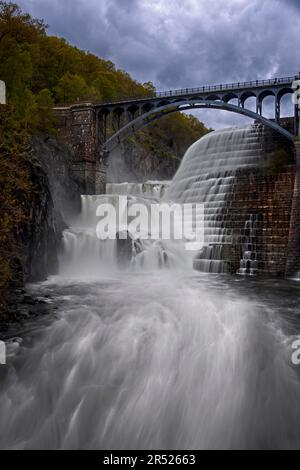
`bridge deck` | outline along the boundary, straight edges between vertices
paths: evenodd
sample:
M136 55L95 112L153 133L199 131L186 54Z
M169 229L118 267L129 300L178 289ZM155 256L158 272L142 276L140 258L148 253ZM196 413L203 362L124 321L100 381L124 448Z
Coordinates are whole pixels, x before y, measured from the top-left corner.
M187 88L164 91L154 93L152 96L144 97L139 96L120 101L121 100L103 103L97 103L94 107L99 108L121 105L122 106L132 103L141 103L151 101L162 98L167 98L188 97L210 93L223 93L229 91L232 93L239 93L244 90L255 89L281 88L285 86L290 88L292 83L300 77L296 75L294 76L264 80L247 81L228 84L207 85L194 88Z

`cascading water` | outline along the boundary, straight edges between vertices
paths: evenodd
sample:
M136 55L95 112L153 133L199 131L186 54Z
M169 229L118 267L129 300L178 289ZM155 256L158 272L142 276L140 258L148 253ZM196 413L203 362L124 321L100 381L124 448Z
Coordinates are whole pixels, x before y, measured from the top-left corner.
M240 263L240 269L238 270L238 274L243 275L250 275L252 276L257 274L257 227L259 220L258 214L251 214L249 219L246 223L245 227L246 239L243 245L242 249L243 253L243 257Z
M66 230L63 235L62 252L60 262L60 271L62 275L69 276L83 276L94 277L106 274L110 271L116 269L116 240L110 239L106 240L101 243L97 236L95 228L98 220L96 216L96 210L100 203L104 204L109 202L117 204L118 196L81 196L82 210L80 215L69 230Z
M146 181L148 182L138 184L136 183L123 183L115 184L111 183L106 185L106 194L126 195L144 197L155 200L161 200L170 184L170 181Z
M0 447L8 449L247 449L300 448L300 372L291 360L294 340L299 338L298 301L298 286L277 281L246 279L242 277L210 276L194 271L184 252L174 243L148 242L132 244L135 257L131 265L120 267L118 240L102 241L96 237L96 207L107 202L117 205L118 195L111 193L131 194L132 200L157 200L165 191L156 184L109 186L107 196L82 196L82 213L65 233L59 274L46 282L30 286L31 293L46 294L57 307L55 318L38 320L24 332L22 338L8 345L8 365L0 368ZM254 165L259 147L256 133L248 129L238 132L238 137L231 131L212 134L193 146L164 198L185 201L201 200L209 203L206 221L210 224L209 243L225 243L228 235L223 232L216 215L225 205L226 195L237 164ZM232 141L236 138L240 149L232 153ZM200 148L203 161L198 163Z
M191 265L191 260L185 254L180 243L170 240L133 239L127 229L128 218L127 213L132 205L137 203L142 204L150 210L152 204L157 204L165 192L168 182L149 182L141 184L108 184L106 194L95 196L82 196L82 210L80 216L72 224L71 228L64 232L60 265L60 273L65 276L85 276L94 278L112 273L121 268L125 261L131 270L146 269L150 270L165 266L172 267L181 267ZM113 223L112 232L117 235L115 239L100 240L96 232L96 228L99 218L96 214L98 206L109 204L115 209L117 217ZM120 196L126 196L124 205L120 207ZM122 240L122 234L125 234L126 240ZM122 213L118 214L121 209Z
M171 185L166 194L167 199L182 203L203 203L205 207L205 246L195 259L194 266L198 271L221 273L228 272L227 263L222 259L223 247L232 244L232 231L225 226L226 214L229 208L232 189L236 179L237 171L258 167L263 157L262 147L263 137L263 127L258 124L246 127L222 130L209 134L190 147Z

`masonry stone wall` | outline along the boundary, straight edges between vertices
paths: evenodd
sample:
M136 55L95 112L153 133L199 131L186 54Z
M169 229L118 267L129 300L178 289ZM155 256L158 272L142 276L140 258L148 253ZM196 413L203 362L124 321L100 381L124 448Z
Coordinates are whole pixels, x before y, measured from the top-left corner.
M99 194L105 192L106 169L104 162L100 160L97 146L96 115L93 105L88 103L75 105L69 108L56 108L55 113L57 117L57 126L61 137L71 151L72 157L71 166L83 194Z
M253 249L256 254L258 273L284 277L286 270L286 264L288 256L288 250L295 175L295 167L291 165L276 175L262 174L260 170L245 172L238 175L236 183L233 189L227 214L228 226L231 231L234 249L230 255L234 270L238 269L245 245L250 244L249 251ZM253 215L257 216L255 236L251 237L251 233L246 223Z
M231 242L222 246L222 258L229 272L236 273L240 267L240 263L245 251L251 252L251 260L254 260L258 273L283 277L291 272L300 271L300 147L298 147L298 167L295 163L295 150L293 144L275 132L265 129L262 150L261 163L255 168L238 170L229 192L226 197L226 203L218 216L218 220L224 233ZM251 219L255 221L255 228L251 230L249 226ZM254 266L249 262L249 268Z
M300 271L300 141L295 142L296 159L295 178L295 182L293 192L293 200L291 209L290 226L289 241L287 249L286 277L293 277L297 275Z

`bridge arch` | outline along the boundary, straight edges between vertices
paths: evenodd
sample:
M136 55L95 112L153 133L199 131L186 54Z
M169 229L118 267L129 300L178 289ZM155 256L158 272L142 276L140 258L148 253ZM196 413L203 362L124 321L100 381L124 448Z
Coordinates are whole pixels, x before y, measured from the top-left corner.
M236 99L238 100L239 98L237 94L235 93L230 93L226 94L223 98L223 100L225 103L229 103L231 100Z
M260 93L257 98L257 109L258 111L262 116L264 107L264 102L266 98L270 97L274 98L275 117L277 122L279 121L279 111L280 113L279 105L276 92L270 89L269 90L265 90Z
M290 97L288 102L287 99L287 95L293 95L295 91L291 88L287 87L278 91L277 96L276 103L277 115L280 115L281 108L284 101L286 107L288 106L291 111L292 112L293 107L295 110L295 105L293 104L291 96ZM297 111L293 111L296 113L297 115Z
M241 94L240 99L242 105L244 108L245 103L249 98L253 98L257 99L257 96L255 92L251 91L248 91Z
M145 103L142 107L142 110L146 113L150 112L154 107L154 104L150 102L149 103Z
M277 93L277 97L280 102L281 100L285 95L290 94L294 94L294 90L291 88L287 87L282 89Z
M276 95L274 91L270 90L265 90L258 95L258 99L260 102L264 102L263 101L266 97L271 96L275 97Z
M217 95L210 95L206 97L205 100L208 101L221 101L221 97Z
M118 115L122 115L124 112L124 108L120 106L118 106L114 108L112 112L114 113L112 114Z
M103 145L103 152L109 152L115 148L122 140L158 119L162 117L175 112L188 111L195 109L217 109L237 113L258 121L270 128L278 132L288 139L292 141L295 139L294 135L283 128L277 123L266 118L254 112L239 106L221 101L214 101L205 99L207 100L200 100L178 101L174 103L169 103L157 108L154 108L130 122L108 139Z

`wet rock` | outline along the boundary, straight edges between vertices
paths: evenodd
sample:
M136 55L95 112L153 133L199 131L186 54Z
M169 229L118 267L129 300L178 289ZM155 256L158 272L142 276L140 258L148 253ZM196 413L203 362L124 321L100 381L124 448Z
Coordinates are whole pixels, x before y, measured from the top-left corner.
M121 231L116 234L117 245L117 253L118 263L121 264L125 264L131 261L132 257L133 249L133 240L130 233L127 231Z
M135 255L137 255L143 252L144 250L143 244L142 244L141 240L137 239L138 240L134 240L133 245Z
M39 302L37 301L39 300L32 298L32 297L28 295L24 295L22 302L23 304L34 305Z

